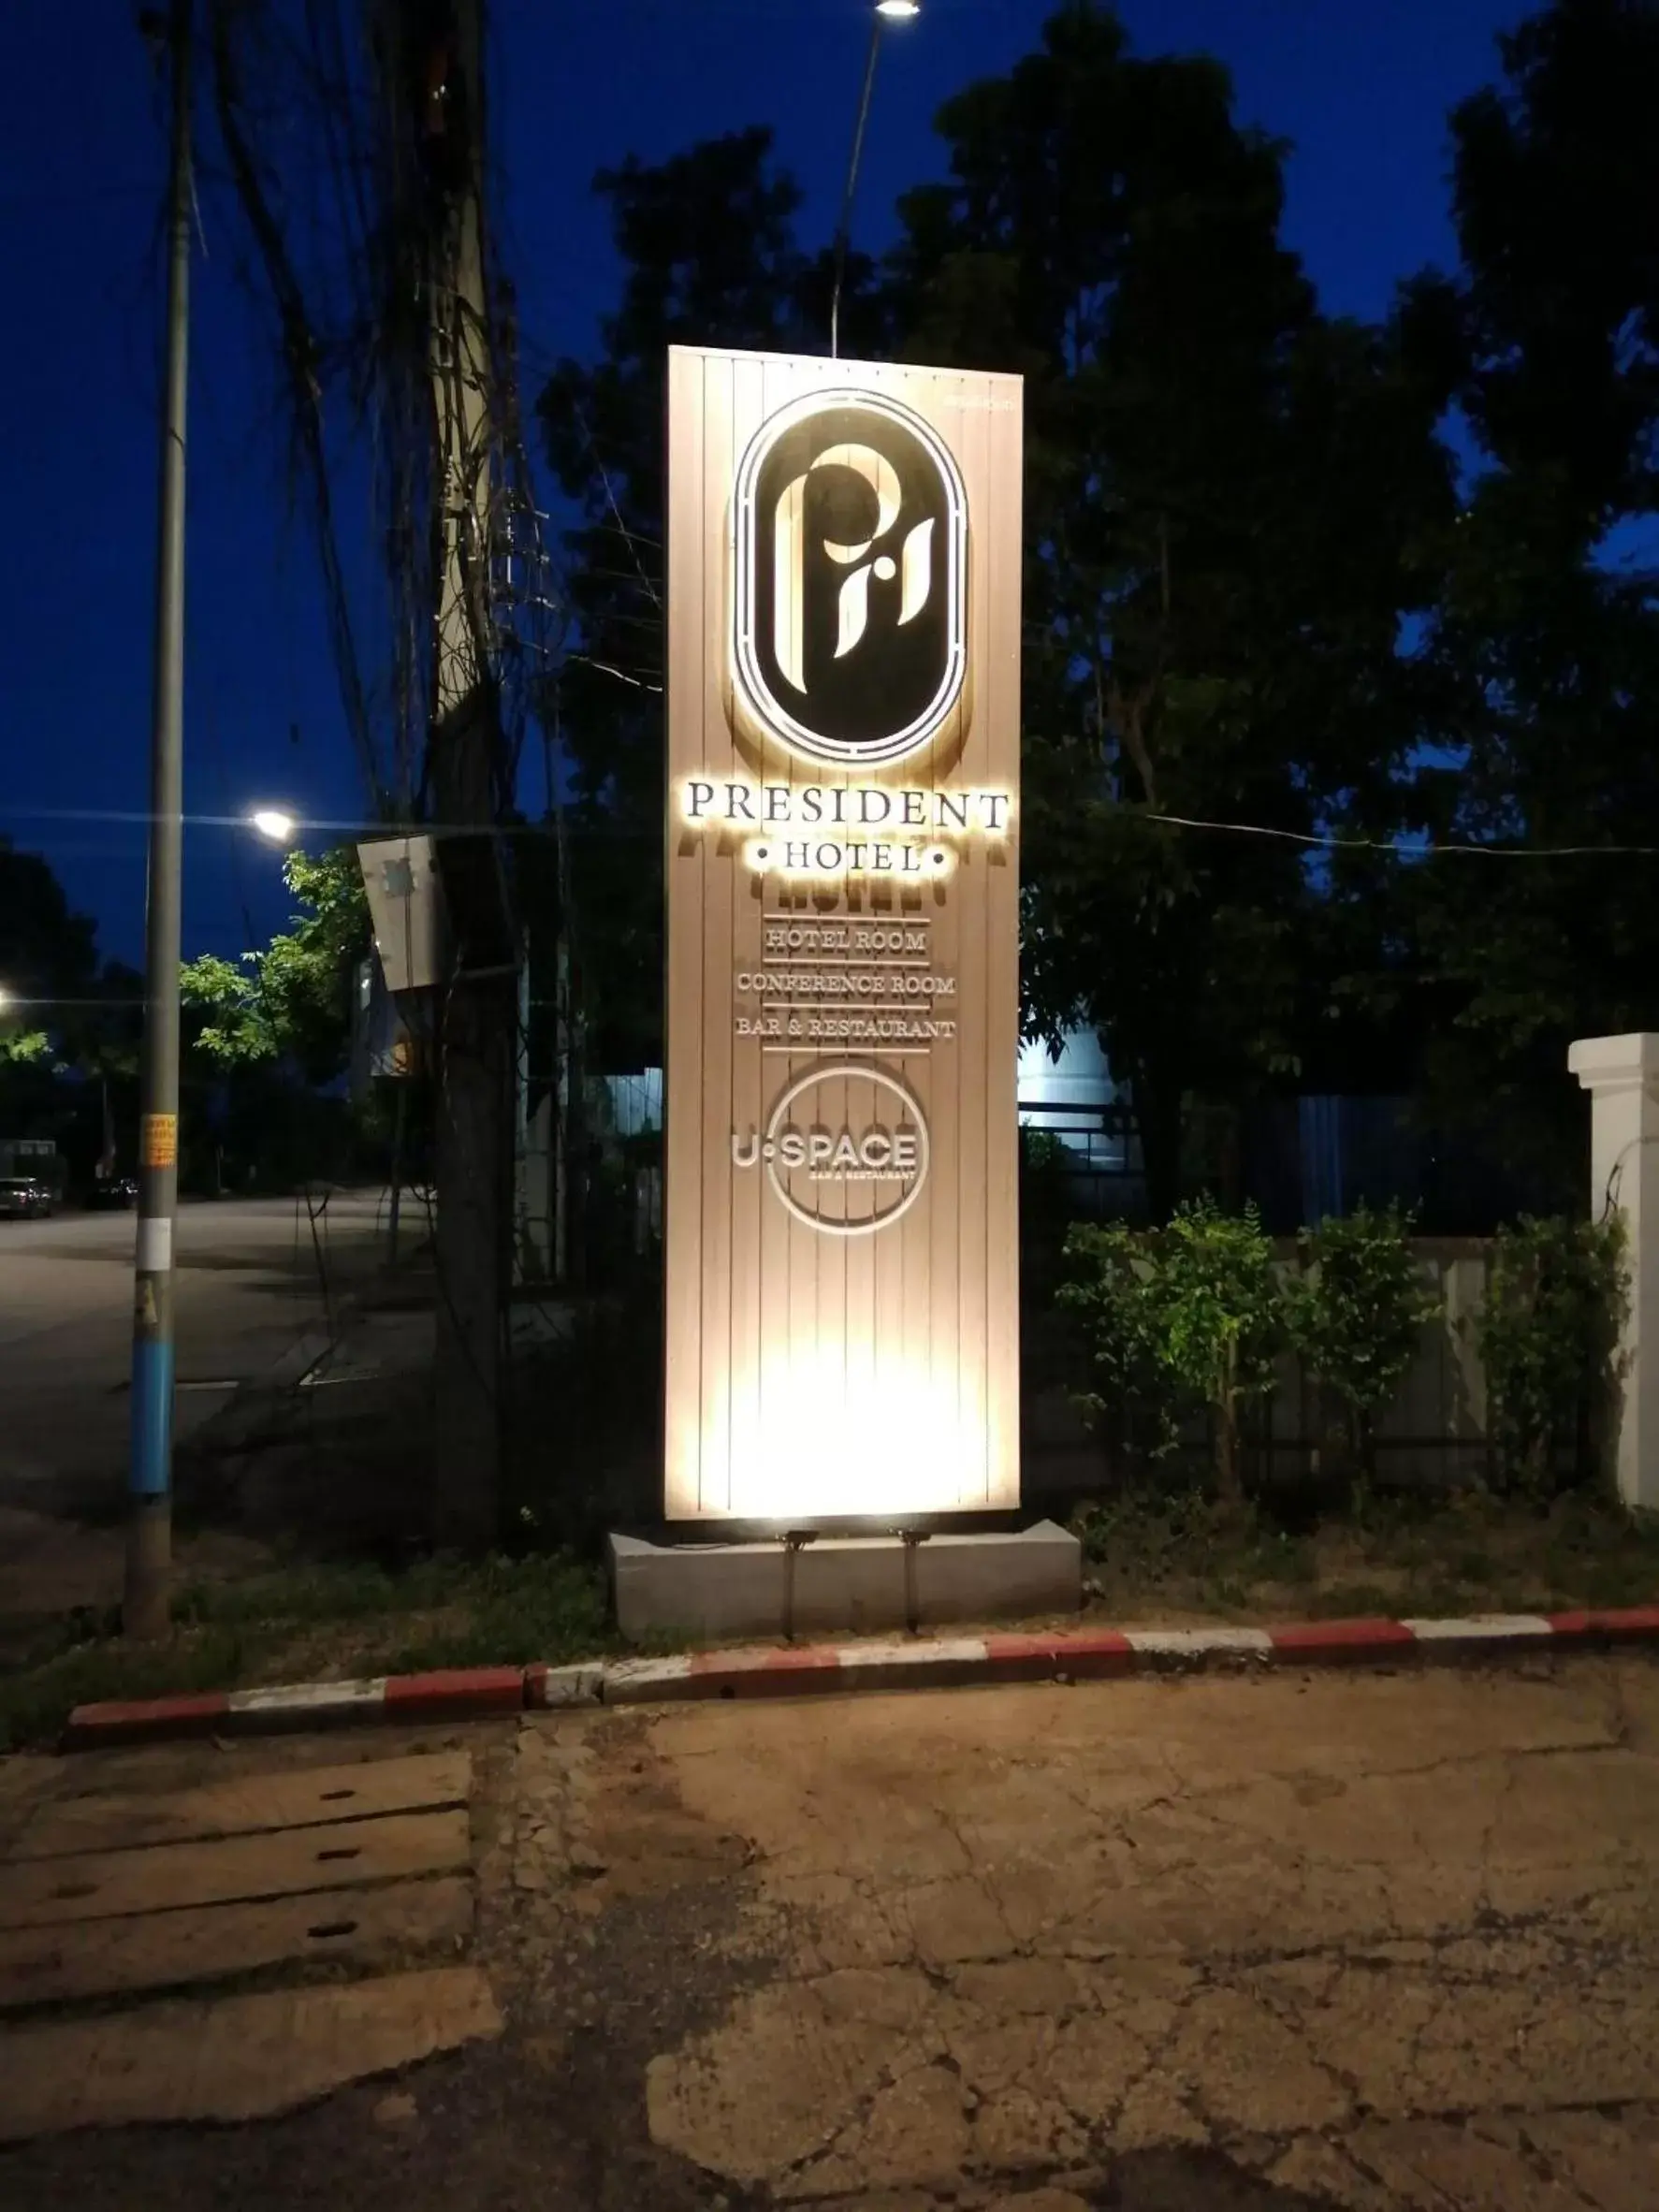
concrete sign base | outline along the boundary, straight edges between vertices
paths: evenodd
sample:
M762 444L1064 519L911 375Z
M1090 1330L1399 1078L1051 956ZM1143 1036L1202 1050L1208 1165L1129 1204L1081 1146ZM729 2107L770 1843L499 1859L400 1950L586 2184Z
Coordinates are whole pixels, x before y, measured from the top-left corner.
M695 1637L813 1636L1077 1610L1082 1603L1082 1556L1079 1539L1049 1520L1019 1532L931 1535L912 1544L897 1534L868 1537L820 1536L801 1546L779 1540L747 1543L661 1545L615 1534L606 1540L618 1626L631 1639L648 1632L677 1631Z

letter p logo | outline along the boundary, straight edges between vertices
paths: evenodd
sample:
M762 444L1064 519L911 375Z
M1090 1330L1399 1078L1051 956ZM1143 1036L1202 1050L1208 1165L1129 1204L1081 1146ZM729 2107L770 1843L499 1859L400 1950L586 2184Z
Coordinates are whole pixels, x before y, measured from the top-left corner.
M794 750L815 760L872 764L899 759L928 742L952 708L962 686L967 515L959 473L937 431L908 409L876 395L837 393L795 402L766 422L742 458L737 486L736 662L742 691L764 722Z

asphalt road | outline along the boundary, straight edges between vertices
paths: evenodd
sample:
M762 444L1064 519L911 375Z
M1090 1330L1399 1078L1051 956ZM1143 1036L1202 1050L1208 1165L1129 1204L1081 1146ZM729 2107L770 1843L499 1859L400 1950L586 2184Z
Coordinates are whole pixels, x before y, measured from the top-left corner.
M473 1932L440 1956L486 1976L502 2025L388 2081L350 2036L296 2020L262 2059L261 2102L219 2090L233 1994L167 2016L187 2045L157 2088L174 2124L46 2135L0 2154L0 2201L101 2212L284 2212L298 2205L388 2212L1651 2212L1659 2200L1659 1669L1647 1660L1586 1660L1500 1671L1246 1677L564 1712L454 1732L471 1759ZM274 1768L437 1749L442 1730L0 1761L0 1861L19 1855L68 1796L224 1789ZM58 2004L0 2021L0 2063L28 2080L26 2037L113 2032L109 2020ZM110 2117L145 2117L110 2067ZM383 1972L312 1960L293 1974ZM351 1923L337 1899L318 1918Z
M53 1501L96 1506L101 1490L121 1484L126 1446L136 1216L95 1212L30 1222L0 1220L0 1504L47 1507ZM184 1202L176 1231L177 1433L182 1435L225 1404L237 1384L269 1366L327 1312L327 1298L366 1276L379 1259L379 1193L332 1194L321 1207L315 1236L301 1199Z

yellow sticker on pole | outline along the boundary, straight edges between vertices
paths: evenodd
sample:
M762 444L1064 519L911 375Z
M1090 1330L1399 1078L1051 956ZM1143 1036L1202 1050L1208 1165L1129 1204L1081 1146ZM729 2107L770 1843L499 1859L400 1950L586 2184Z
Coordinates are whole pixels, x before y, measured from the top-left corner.
M142 1117L140 1138L140 1162L147 1169L162 1169L174 1167L177 1157L177 1116L173 1114L153 1114Z

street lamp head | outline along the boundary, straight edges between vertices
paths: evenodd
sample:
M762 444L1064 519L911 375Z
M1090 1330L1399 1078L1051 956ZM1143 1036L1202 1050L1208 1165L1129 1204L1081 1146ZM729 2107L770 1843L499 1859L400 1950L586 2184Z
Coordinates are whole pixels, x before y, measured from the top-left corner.
M251 826L261 836L275 844L286 845L291 839L296 826L293 817L284 811L275 808L259 808L250 816Z
M889 21L910 21L921 13L921 0L875 0L875 12L880 17Z
M4 1012L9 1005L11 1001L9 993L4 986L0 986L0 1013Z

